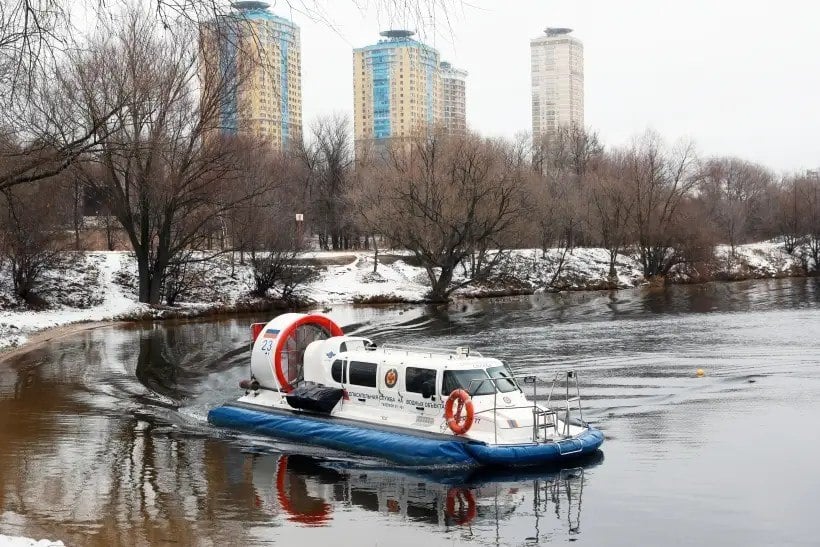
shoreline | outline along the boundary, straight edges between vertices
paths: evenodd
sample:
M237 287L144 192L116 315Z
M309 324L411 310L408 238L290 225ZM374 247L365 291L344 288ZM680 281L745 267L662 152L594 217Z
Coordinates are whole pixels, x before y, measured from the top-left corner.
M46 328L42 330L31 333L22 345L10 347L0 348L0 363L13 358L18 355L27 353L48 342L62 338L76 333L131 322L129 321L111 320L109 321L101 321L70 323L53 327Z
M329 306L344 304L356 306L410 305L446 305L425 299L429 282L425 271L403 255L391 255L375 267L370 252L309 253L304 258L314 263L315 276L288 301L277 299L274 293L265 298L250 297L254 284L252 272L247 266L223 261L210 265L204 283L181 297L177 306L150 306L136 301L135 286L136 265L130 253L114 251L72 255L69 267L45 276L41 292L52 307L38 311L12 305L2 310L3 302L12 302L6 280L4 296L3 274L0 270L0 355L7 356L19 348L28 347L78 330L119 323L173 320L186 321L251 314L277 313L289 310L324 309ZM683 284L725 283L750 280L808 277L795 258L784 251L782 244L773 241L738 246L736 255L731 258L723 248L716 249L716 261L703 271L673 271L667 278L645 279L635 256L619 255L614 279L609 276L607 250L595 248L577 248L569 255L561 256L561 265L556 267L555 250L527 249L513 251L500 266L496 277L458 289L450 295L450 302L550 293L603 292L644 287L655 288ZM456 276L463 279L464 271Z
M236 306L221 306L206 309L182 308L176 310L165 308L155 308L162 312L179 312L171 313L152 314L143 310L134 314L107 320L93 321L82 321L49 327L29 333L21 345L0 348L0 364L15 357L37 349L40 345L80 332L119 325L147 323L173 322L190 323L263 313L267 311L281 313L306 311L322 307L321 303L312 302L290 307L277 305L276 301L271 301L271 306L249 307L241 303ZM568 293L600 293L639 289L656 290L678 285L685 286L715 284L729 284L753 281L792 279L806 279L818 276L806 275L783 275L781 276L753 277L691 281L668 281L660 284L649 282L633 287L597 288L585 289L581 288L540 292L553 294ZM445 304L415 300L408 300L335 302L324 303L330 306L335 305L348 305L356 307L375 307L397 305L450 305L463 301L524 296L532 296L539 291L523 292L517 287L506 293L499 291L476 294L458 295Z

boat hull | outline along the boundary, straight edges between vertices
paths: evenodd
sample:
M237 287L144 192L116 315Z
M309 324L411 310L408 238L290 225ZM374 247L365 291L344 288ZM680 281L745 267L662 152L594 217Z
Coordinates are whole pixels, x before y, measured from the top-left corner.
M362 423L341 418L272 409L241 403L231 403L212 409L208 415L208 421L215 426L236 429L368 456L373 456L410 466L446 465L495 466L511 467L543 465L585 456L595 452L603 441L603 434L592 427L573 438L558 442L511 445L491 445L457 436L419 432L408 433L406 429Z
M590 427L577 436L560 441L554 442L506 445L470 444L467 449L472 457L481 465L506 467L542 465L563 460L585 456L594 453L601 445L604 439L601 431Z

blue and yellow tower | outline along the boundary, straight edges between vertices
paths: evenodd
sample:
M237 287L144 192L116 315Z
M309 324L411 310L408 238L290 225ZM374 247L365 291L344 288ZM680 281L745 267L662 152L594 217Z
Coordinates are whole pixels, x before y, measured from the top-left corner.
M354 87L354 128L357 152L368 146L385 144L398 139L409 139L432 130L441 123L442 111L440 60L438 51L414 39L412 31L400 30L390 30L381 33L382 39L375 44L355 49L353 53Z
M301 57L299 28L293 22L270 13L268 2L254 1L238 1L231 4L232 10L207 27L209 36L205 41L205 55L216 53L219 58L219 77L229 84L222 98L220 112L220 131L229 134L244 134L268 140L276 149L287 149L290 143L302 136ZM217 47L206 47L215 43Z

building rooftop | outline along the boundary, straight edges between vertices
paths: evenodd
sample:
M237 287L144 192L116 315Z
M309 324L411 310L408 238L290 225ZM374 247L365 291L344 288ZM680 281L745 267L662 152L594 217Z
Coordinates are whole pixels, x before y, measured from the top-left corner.
M232 13L226 15L227 20L241 20L254 21L263 20L277 22L295 28L299 27L290 20L276 15L269 10L270 4L269 2L253 0L232 1L230 5L233 9Z
M380 32L380 35L387 38L408 38L414 35L415 33L414 31L398 29L393 30L388 30Z
M231 5L235 9L243 11L248 10L266 10L271 6L268 2L252 0L246 0L244 1L240 1L232 2Z
M547 27L544 31L547 36L556 36L560 35L569 34L574 30L570 28L554 27Z
M440 69L444 72L450 77L465 78L469 75L467 71L453 66L450 62L443 61L439 63Z
M385 49L389 49L397 47L414 47L419 48L425 51L431 56L437 56L438 53L436 49L421 42L414 38L415 31L400 29L391 29L380 32L381 38L377 43L357 48L354 48L354 52L369 51Z

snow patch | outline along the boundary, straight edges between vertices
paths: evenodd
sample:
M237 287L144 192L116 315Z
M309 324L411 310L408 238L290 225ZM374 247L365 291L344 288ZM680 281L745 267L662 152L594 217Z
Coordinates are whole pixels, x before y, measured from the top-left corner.
M61 541L54 541L46 539L38 540L24 537L14 536L9 536L0 534L0 547L64 547L65 544Z
M720 245L716 247L715 253L719 274L728 279L740 279L781 277L793 275L802 268L800 257L789 254L782 243L775 241L762 242L736 246L733 255L730 245Z
M73 267L64 267L57 271L62 277L62 281L56 283L56 289L48 287L55 284L53 278L46 277L45 285L49 294L60 291L62 286L74 294L62 299L58 297L53 308L41 311L21 310L0 310L0 349L18 346L24 343L29 335L42 330L75 323L99 321L115 319L119 316L140 309L142 305L123 295L118 286L112 280L114 276L122 267L122 261L126 253L114 252L96 252L83 255ZM65 303L84 299L77 294L82 291L96 293L96 297L91 301L95 304L87 307L73 307ZM89 277L89 269L94 272L93 277ZM55 272L50 272L48 276L54 276Z

